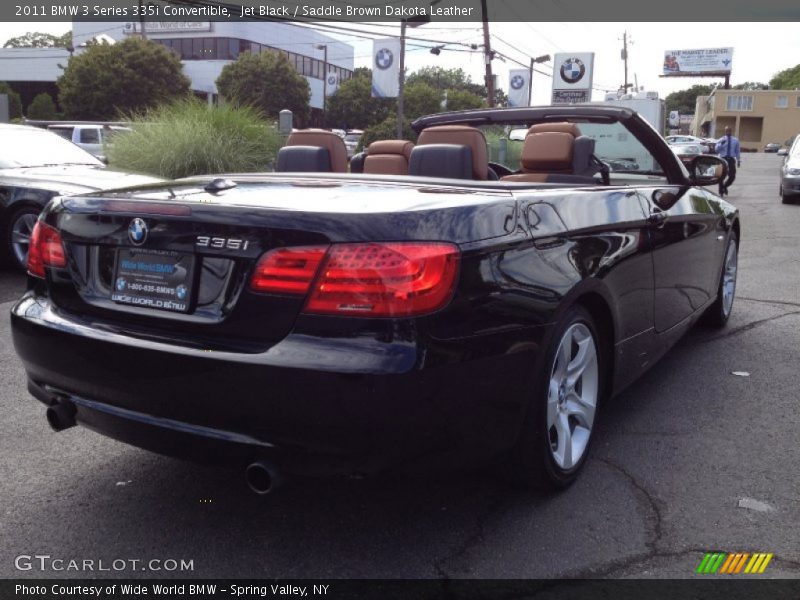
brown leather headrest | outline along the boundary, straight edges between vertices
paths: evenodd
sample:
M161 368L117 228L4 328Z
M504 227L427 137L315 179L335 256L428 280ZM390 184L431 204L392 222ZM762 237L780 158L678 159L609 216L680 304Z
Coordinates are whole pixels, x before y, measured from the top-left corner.
M332 132L318 129L308 129L294 132L289 135L286 146L314 146L326 148L330 155L331 168L332 172L338 172L342 173L347 172L348 168L347 150L343 141L339 136Z
M486 181L488 174L488 151L485 137L482 131L473 127L461 125L441 125L427 128L420 133L417 142L418 146L429 144L452 144L466 146L471 148L473 160L473 178Z
M572 169L574 137L569 133L563 132L547 132L529 134L525 139L521 157L521 163L524 171L563 171Z
M394 154L403 155L407 161L409 160L411 152L414 147L412 142L405 140L379 140L370 144L367 150L367 154L370 156L381 154Z
M580 130L576 124L567 122L556 122L552 123L543 123L535 124L529 128L527 135L534 133L555 132L570 133L573 137L577 137L581 135Z

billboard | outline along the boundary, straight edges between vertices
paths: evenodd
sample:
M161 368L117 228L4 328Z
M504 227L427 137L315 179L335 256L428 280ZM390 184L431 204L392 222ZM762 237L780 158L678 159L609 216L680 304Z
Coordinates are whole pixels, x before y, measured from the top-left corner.
M663 69L663 76L721 75L731 74L733 48L727 48L717 48L686 50L671 50L665 51Z
M558 53L554 55L554 64L552 98L553 103L563 103L586 102L591 100L591 93L592 89L594 53L588 52L581 53Z
M386 39L375 39L373 43L372 88L372 97L381 98L397 97L399 93L399 74L400 40L396 38L388 38Z
M510 69L509 74L508 101L508 107L521 107L529 105L530 75L529 69Z

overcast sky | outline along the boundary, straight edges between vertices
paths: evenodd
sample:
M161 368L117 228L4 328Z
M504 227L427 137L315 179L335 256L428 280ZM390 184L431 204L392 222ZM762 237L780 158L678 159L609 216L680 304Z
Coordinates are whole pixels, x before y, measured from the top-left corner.
M620 57L623 32L627 31L632 41L629 46L629 81L659 92L662 97L673 91L687 88L696 83L713 83L722 79L702 78L660 78L665 50L734 47L731 81L733 85L746 81L768 81L777 71L800 64L800 40L795 23L518 23L490 22L493 47L526 65L530 57L559 52L595 52L594 87L594 100L603 99L603 90L616 90L623 82L623 62ZM473 53L444 50L436 57L426 48L413 47L417 42L409 41L406 64L411 71L424 66L461 67L478 83L483 77L483 58L480 52ZM408 30L410 35L426 39L483 44L481 23L432 23ZM0 41L7 39L33 30L59 34L71 28L69 23L40 23L0 23ZM552 62L536 66L547 74L535 73L533 81L533 99L535 104L549 103L551 85ZM355 37L337 36L355 46L356 66L371 66L372 42ZM508 68L520 68L517 64L495 60L493 66L501 88L508 89ZM384 32L389 35L399 35L399 26L342 24L343 26Z

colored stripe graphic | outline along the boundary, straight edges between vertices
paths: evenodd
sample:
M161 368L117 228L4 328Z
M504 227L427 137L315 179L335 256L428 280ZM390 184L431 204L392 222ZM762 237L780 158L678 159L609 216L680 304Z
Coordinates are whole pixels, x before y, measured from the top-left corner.
M744 552L734 553L714 552L712 553L706 553L697 568L695 573L702 574L738 574L743 572L747 574L759 574L763 573L775 554L771 553L750 553Z

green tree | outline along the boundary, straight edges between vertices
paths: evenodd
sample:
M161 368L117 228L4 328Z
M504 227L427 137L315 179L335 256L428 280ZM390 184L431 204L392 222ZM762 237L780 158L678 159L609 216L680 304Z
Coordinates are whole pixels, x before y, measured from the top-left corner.
M397 116L390 116L383 121L370 127L365 130L360 142L359 151L365 149L374 141L378 140L397 139ZM405 119L403 126L403 134L402 139L416 141L417 136L411 128L409 119Z
M469 92L482 98L486 98L486 88L481 84L473 83L470 77L461 68L447 69L436 66L424 67L408 75L406 82L409 86L418 83L424 83L436 89L445 90L459 90Z
M749 91L756 90L766 90L770 89L769 84L758 82L752 82L748 81L743 83L732 86L732 89Z
M135 37L112 45L105 43L92 44L83 52L73 57L58 82L59 92L59 101L66 116L75 119L111 119L121 115L139 111L187 96L190 89L190 80L183 74L180 59L161 44Z
M713 88L711 85L703 85L697 84L685 90L681 90L670 94L665 98L665 106L667 113L676 110L683 114L694 114L696 105L696 97L704 95L709 95Z
M446 110L451 111L455 111L482 108L487 107L483 98L479 96L464 90L452 89L447 90L446 106Z
M406 118L412 121L418 117L435 113L440 112L443 99L443 92L425 83L419 81L405 86L404 97L404 114Z
M72 32L68 31L60 36L39 32L28 32L21 36L14 37L7 40L3 47L7 48L40 47L58 47L67 48L72 46Z
M20 95L10 87L9 83L0 82L0 94L5 94L8 96L9 112L9 119L18 119L22 117L22 104Z
M771 89L782 90L791 90L800 88L800 64L796 65L796 66L780 71L773 76L769 83Z
M281 110L290 109L298 121L302 122L309 114L310 88L307 80L296 71L283 54L266 52L258 54L244 53L234 62L225 66L216 82L220 92L226 100L242 106L251 106L270 118L276 118Z
M372 98L372 70L365 68L358 68L351 79L343 82L335 93L327 101L327 124L332 127L340 127L346 129L366 129L382 122L392 115L396 113L396 100L387 98Z
M56 106L50 95L46 93L41 93L35 96L28 108L27 113L28 118L36 120L52 120L56 119Z

